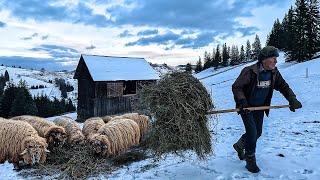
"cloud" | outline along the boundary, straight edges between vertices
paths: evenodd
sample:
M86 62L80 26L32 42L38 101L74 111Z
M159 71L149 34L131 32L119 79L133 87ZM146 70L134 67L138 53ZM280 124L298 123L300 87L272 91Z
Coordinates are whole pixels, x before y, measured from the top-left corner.
M146 36L151 35L158 34L158 30L156 29L152 30L147 30L141 31L136 34L139 36Z
M9 66L16 66L16 67L20 66L25 68L29 68L38 69L44 68L48 70L54 71L61 70L74 70L78 59L73 61L70 63L71 60L68 60L68 63L65 63L61 61L56 61L52 58L35 58L31 57L15 56L0 56L0 64L3 64Z
M136 41L127 43L126 46L136 46L134 45L146 46L152 44L167 44L171 42L169 41L174 41L180 38L180 35L172 32L173 31L168 31L167 33L153 36L149 37L143 37L141 38Z
M259 29L255 27L240 27L242 28L237 28L236 30L242 33L242 37L248 36L256 34L257 31L259 31Z
M128 31L128 30L127 30L123 31L123 32L119 34L119 37L123 38L127 37L131 37L135 36Z
M238 32L241 32L243 36L248 36L253 34L258 31L257 27L249 25L245 26L239 23L238 18L245 17L252 17L252 9L259 7L268 5L273 6L284 6L286 1L267 0L249 1L245 0L227 1L220 0L214 1L207 1L199 3L198 0L174 0L124 0L124 5L113 6L108 8L107 12L111 14L111 17L116 25L124 25L143 26L147 25L151 27L156 27L168 29L182 30L181 35L190 35L196 32L200 32L197 38L182 38L178 41L196 41L182 47L189 47L196 48L199 46L208 44L213 39L212 35L219 37L226 35L230 36L234 35ZM162 34L154 37L142 38L135 42L128 43L127 46L136 45L144 45L158 40L154 38L161 38ZM162 42L167 43L167 41Z
M42 38L40 39L44 40L48 39L49 35L45 35L40 37Z
M245 5L250 4L243 0L241 0L233 3L233 6L228 6L225 1L215 1L199 3L199 0L190 0L186 1L182 0L164 0L160 1L156 0L142 0L130 1L125 1L128 6L131 4L137 4L135 8L129 9L125 6L115 6L107 10L112 16L117 24L129 24L139 26L147 25L151 26L173 28L182 29L180 28L191 29L216 31L221 32L227 30L233 30L233 26L236 24L235 17L244 17L251 16L250 9L253 5L249 6Z
M21 38L23 40L29 40L33 39L33 38L38 36L40 34L36 33L34 33L30 36Z
M74 5L65 5L59 4L54 0L48 0L44 1L40 0L20 0L18 1L4 0L3 5L5 8L11 11L12 15L24 20L27 19L33 19L37 21L45 22L50 21L59 21L75 23L80 23L88 25L93 25L99 27L104 27L110 25L111 21L104 15L94 13L92 8L88 7L85 3L80 2Z
M135 45L143 46L147 46L152 44L161 45L167 45L164 50L169 50L178 46L182 48L190 48L195 49L209 45L211 43L215 42L213 38L213 37L218 34L214 32L202 32L196 35L196 37L192 37L188 36L189 37L184 37L179 34L175 33L171 31L166 32L168 33L156 35L148 37L142 37L135 41L127 43L126 46L137 46Z
M84 49L91 50L96 48L97 47L93 45L91 45L87 47Z
M189 38L181 39L181 41L175 43L180 44L182 45L182 48L190 48L195 49L209 45L211 43L216 43L213 37L217 35L217 33L215 32L203 32L199 34L194 38Z
M55 45L45 44L44 44L37 47L30 49L32 51L42 51L46 52L52 57L56 60L61 61L63 61L69 59L73 59L78 58L80 53L75 49L67 47Z
M5 25L7 24L1 21L0 22L0 28L7 26Z

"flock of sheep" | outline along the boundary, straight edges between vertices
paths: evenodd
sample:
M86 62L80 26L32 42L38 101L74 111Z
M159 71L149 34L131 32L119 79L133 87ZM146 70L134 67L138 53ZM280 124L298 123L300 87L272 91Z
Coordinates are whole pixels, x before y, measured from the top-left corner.
M0 164L8 160L9 163L13 163L15 169L19 169L19 163L29 164L27 165L41 164L45 163L47 153L49 153L52 148L61 146L66 144L68 145L83 144L88 143L95 154L106 156L113 156L121 154L133 146L138 145L142 137L146 134L150 127L150 122L148 116L142 115L135 113L131 113L118 116L114 116L96 117L90 118L85 121L82 130L80 127L75 121L68 117L63 116L56 119L52 122L40 117L26 115L14 117L10 119L5 119L0 117Z

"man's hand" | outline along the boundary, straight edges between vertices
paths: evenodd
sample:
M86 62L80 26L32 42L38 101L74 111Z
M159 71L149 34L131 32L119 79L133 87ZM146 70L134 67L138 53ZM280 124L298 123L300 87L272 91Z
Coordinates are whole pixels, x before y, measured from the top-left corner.
M246 99L241 99L243 100L239 100L238 105L239 103L239 112L238 113L242 115L246 115L246 114L250 113L250 110L246 109L243 108L248 108L249 106Z
M293 97L289 99L289 103L290 107L288 108L293 112L295 112L295 108L296 109L302 108L302 104L294 97Z

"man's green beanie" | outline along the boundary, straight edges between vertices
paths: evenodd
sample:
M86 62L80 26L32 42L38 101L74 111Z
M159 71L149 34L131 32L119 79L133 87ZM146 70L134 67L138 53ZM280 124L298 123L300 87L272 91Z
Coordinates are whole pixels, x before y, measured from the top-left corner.
M267 46L262 49L261 50L258 57L258 61L261 62L265 59L272 57L279 57L279 54L278 49L273 46Z

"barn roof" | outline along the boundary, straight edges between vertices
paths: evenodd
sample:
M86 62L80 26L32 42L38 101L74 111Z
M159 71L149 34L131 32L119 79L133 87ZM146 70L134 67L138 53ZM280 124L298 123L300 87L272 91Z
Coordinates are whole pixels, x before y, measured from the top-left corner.
M144 58L120 57L108 56L86 55L82 55L84 61L94 81L106 81L129 80L155 80L160 78L156 72Z

